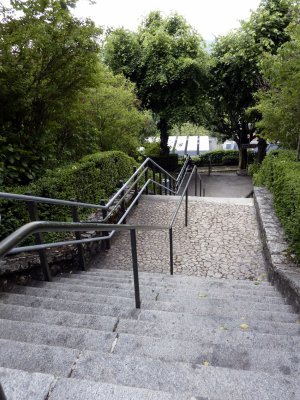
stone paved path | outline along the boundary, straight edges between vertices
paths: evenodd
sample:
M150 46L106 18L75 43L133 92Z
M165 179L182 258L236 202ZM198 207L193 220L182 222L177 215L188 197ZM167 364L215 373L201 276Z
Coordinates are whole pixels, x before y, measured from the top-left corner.
M174 228L174 273L221 278L236 279L265 280L264 262L254 207L251 199L242 199L238 201L222 200L198 198L190 198L189 207L189 228L184 228L184 203L183 203ZM140 271L163 272L169 272L169 249L168 232L154 231L138 232L138 251L139 267ZM128 221L129 224L138 224L161 225L168 224L178 203L178 198L157 196L144 196L142 200ZM129 233L117 233L112 241L112 249L101 254L93 261L92 265L100 264L102 268L131 270L132 266Z

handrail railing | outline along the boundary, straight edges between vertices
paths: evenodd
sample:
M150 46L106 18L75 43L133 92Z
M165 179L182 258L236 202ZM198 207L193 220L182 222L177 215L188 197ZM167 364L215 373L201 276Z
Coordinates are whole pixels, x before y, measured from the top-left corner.
M0 257L10 254L15 254L22 251L42 251L47 248L73 244L81 244L90 241L99 241L107 239L107 236L89 239L78 239L65 242L47 243L49 244L40 243L30 246L15 248L16 245L32 234L39 235L44 232L64 232L69 231L78 233L84 231L111 231L110 235L116 231L130 231L131 239L133 267L135 290L136 307L140 309L140 301L138 275L138 267L136 243L136 230L164 230L168 229L169 233L170 249L170 273L173 274L173 226L179 211L184 196L186 196L185 219L185 227L188 223L188 189L194 172L197 181L197 168L194 167L186 184L175 212L169 225L157 225L153 226L143 225L122 225L122 217L117 224L107 224L96 222L68 222L34 221L22 226L6 238L0 244ZM129 213L134 204L139 198L152 180L148 179L126 212ZM50 271L48 269L49 277L51 279Z

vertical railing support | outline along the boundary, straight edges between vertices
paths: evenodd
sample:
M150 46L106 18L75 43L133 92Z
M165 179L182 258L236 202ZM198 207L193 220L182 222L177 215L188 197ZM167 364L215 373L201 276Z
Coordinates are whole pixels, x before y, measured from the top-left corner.
M145 184L148 180L148 167L147 165L145 172ZM145 194L148 195L149 193L149 191L148 184L145 189Z
M101 242L102 244L102 246L101 246L103 250L110 249L110 240L108 239L106 240ZM102 208L102 214L103 222L106 223L108 222L105 220L108 213L106 208ZM106 203L105 200L101 199L100 201L100 205L103 206L105 206ZM102 235L104 236L108 236L109 233L107 231L103 231Z
M75 246L77 246L78 256L78 260L80 269L84 271L87 269L85 269L84 252L82 243L79 243ZM80 222L79 216L78 214L78 210L77 206L71 206L71 210L72 214L73 222ZM76 240L81 240L81 233L79 232L75 232L75 236ZM76 201L76 199L71 199L71 201Z
M134 188L134 197L136 200L138 193L138 182L136 182ZM133 172L134 174L137 170L137 168L135 165L133 168ZM136 202L136 205L138 205L138 199Z
M169 190L169 195L172 195L172 180L170 177L169 182L169 186L168 184Z
M132 256L133 270L134 281L135 299L135 304L137 309L139 309L141 305L140 296L139 284L138 267L137 248L136 231L135 229L131 229L130 231L131 245Z
M123 200L122 200L120 205L121 209L121 215L123 216L125 214L126 210L126 201L124 195L125 197L125 189L123 189L120 195L122 199L122 197L124 197ZM121 189L124 184L124 182L123 181L119 181L119 182L120 187ZM126 224L126 216L123 220L123 224Z
M4 391L0 382L0 400L7 400L6 395L5 397Z
M162 174L160 169L159 172L159 184L162 185ZM162 195L162 186L159 186L159 194Z
M201 198L202 194L202 180L203 179L199 178L199 187L200 185L199 190L199 195Z
M185 194L185 227L189 226L188 225L188 187Z
M153 168L153 194L156 195L156 169L154 165Z
M170 256L170 275L173 275L173 231L172 226L169 230L169 240Z
M166 196L168 194L167 185L167 176L165 172L164 175L164 182L165 190L164 188L165 194Z
M197 178L198 178L197 172L197 168L195 168L195 196L197 196L198 186L198 182Z
M52 280L51 274L47 259L46 252L44 249L38 250L38 251L42 268L45 280L51 282ZM39 221L39 217L38 213L37 204L33 201L29 201L31 202L27 202L27 205L30 218L31 221ZM33 236L35 236L35 243L38 245L43 244L43 237L41 233L37 233ZM30 195L30 192L26 194Z

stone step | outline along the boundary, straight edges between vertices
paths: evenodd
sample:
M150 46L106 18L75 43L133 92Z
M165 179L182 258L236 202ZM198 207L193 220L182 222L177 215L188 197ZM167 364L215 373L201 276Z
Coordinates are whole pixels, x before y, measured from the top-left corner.
M78 279L62 278L54 279L54 282L34 282L30 283L30 286L43 287L49 287L56 285L60 287L66 286L74 291L86 290L87 285L89 288L89 292L92 293L114 294L119 293L120 296L132 296L133 292L133 282L129 283L113 284L115 283L108 283L104 281L96 282L93 280L85 281ZM170 287L166 284L157 285L153 286L149 285L145 285L140 281L140 288L143 293L159 293L165 296L173 296L176 294L181 294L187 296L196 296L200 293L220 293L222 290L222 295L231 296L233 292L233 289L229 288L220 289L216 287L204 285L200 288L197 289L193 288L189 288L186 286ZM253 290L251 286L250 290L242 289L234 290L238 295L247 296L260 297L262 296L274 299L280 299L280 303L284 301L279 292L273 291L267 291L265 292L257 290Z
M0 367L23 370L29 372L49 373L61 377L68 377L71 371L73 365L79 356L81 350L72 349L63 347L55 346L40 345L10 340L0 339Z
M176 312L180 313L185 312L194 315L212 315L245 316L251 316L260 317L265 320L271 320L294 323L298 318L291 308L284 308L283 311L277 310L277 306L257 303L254 305L242 303L224 303L214 304L210 302L203 302L194 307L190 306L168 303L153 302L150 304L142 303L142 310L151 310L155 312L159 311ZM21 305L27 307L40 308L61 311L67 311L80 314L92 314L106 316L116 316L122 318L137 318L140 312L140 310L120 304L113 304L91 303L68 300L25 295L12 293L1 293L0 299L3 304Z
M127 318L137 317L140 311L135 309L134 307L127 307L122 305L94 303L83 303L76 301L71 301L58 299L33 296L10 293L0 293L0 299L3 304L21 305L25 307L29 307L47 309L58 311L67 311L80 314L91 314L103 316L115 316Z
M198 297L193 300L186 299L179 302L169 301L162 301L154 299L148 300L141 292L141 298L143 307L148 308L161 309L165 309L164 306L172 303L171 307L175 307L176 310L181 311L183 306L187 312L190 308L195 309L201 304L217 306L231 305L234 306L238 305L257 309L266 310L273 309L277 311L292 311L292 307L285 304L272 303L272 298L250 298L247 296L235 296L234 294L230 297L218 297L214 298L206 297L205 293L203 297ZM52 289L39 288L27 286L15 286L10 289L9 293L14 293L40 297L44 297L77 301L84 302L102 303L113 304L134 307L134 298L131 298L118 296L95 294L84 292L73 292L61 290L60 288Z
M153 336L163 336L166 334L193 340L198 338L199 330L206 330L209 332L216 330L224 330L231 332L236 330L240 331L245 329L249 332L265 333L275 335L281 335L300 336L300 321L296 320L292 323L285 323L266 321L258 321L254 319L247 318L242 315L236 318L227 315L219 316L210 315L208 316L197 316L189 314L172 313L164 312L149 312L143 309L138 320L132 320L120 319L118 325L118 332L133 333L144 335L145 332L153 333Z
M152 360L139 357L129 356L124 357L113 354L106 356L88 352L81 356L71 376L78 379L88 379L115 384L145 388L152 390L160 390L172 393L188 394L196 398L215 397L227 400L251 400L255 399L264 400L297 400L300 395L299 381L290 377L271 376L263 372L241 371L230 369L197 365L191 365L180 363L170 363L160 360Z
M171 288L181 286L193 288L196 290L204 286L215 287L219 289L243 289L248 290L250 289L259 291L276 292L274 288L267 283L259 281L234 280L201 278L193 276L193 277L181 275L172 276L162 273L160 278L153 278L150 276L144 276L142 272L139 273L140 283L146 286L159 285L157 286L166 285ZM108 285L113 283L120 284L124 283L133 284L133 276L131 272L129 276L105 276L100 273L93 273L91 270L86 272L68 274L61 274L56 278L67 278L87 280L91 280L97 282L106 282Z
M25 307L21 305L5 304L0 304L0 319L8 319L16 321L23 321L54 325L77 328L86 328L105 331L112 332L118 321L117 317L104 316L92 314L82 314L65 311L42 309L44 308Z
M52 390L48 400L193 400L190 396L182 394L168 393L157 390L153 390L123 386L97 382L89 380L81 380L69 378L70 379L59 379ZM211 397L209 400L213 400Z
M33 314L37 308L43 310L51 310L61 312L67 312L79 314L90 314L100 316L101 319L104 316L108 316L123 318L138 318L140 311L132 308L106 304L82 303L75 301L60 300L15 294L11 293L6 293L1 295L1 300L4 306L22 306L22 308L33 307ZM298 315L292 312L263 311L254 309L250 310L245 308L243 304L242 308L225 307L210 306L199 304L198 308L193 314L191 309L187 311L192 315L207 316L222 316L227 315L237 319L244 315L247 318L254 318L258 320L265 320L293 323L299 319ZM163 313L166 311L146 310L143 306L142 309L143 315L146 311L152 315ZM172 313L175 308L168 307Z
M136 334L129 334L119 333L118 338L117 345L114 350L115 354L125 356L129 355L139 357L163 360L170 362L182 362L194 365L206 365L236 369L267 372L271 375L288 375L299 376L300 368L299 364L300 358L300 351L295 347L293 351L293 345L299 346L299 340L295 341L290 341L288 337L283 337L283 342L281 343L282 336L274 338L272 335L254 334L249 335L238 332L234 332L231 334L219 332L206 332L203 330L199 332L198 341L186 338L175 338L167 334L163 337L143 336Z
M255 286L255 288L260 287L265 287L265 289L269 289L273 290L273 286L269 282L265 280L267 276L260 276L258 280L255 281L238 279L211 278L209 277L193 276L181 274L170 275L169 273L157 273L151 272L139 271L139 275L141 279L160 282L161 280L171 282L177 283L196 284L200 284L204 283L210 285L224 286L244 287ZM100 276L105 278L112 279L114 278L119 279L132 279L133 275L132 269L129 270L105 269L95 267L91 267L87 271L79 272L85 274L92 274Z
M47 374L34 373L30 373L18 370L4 368L0 368L0 381L4 391L7 400L45 400L51 388L51 384L54 382L54 376Z
M64 327L64 326L49 325L37 323L20 321L13 321L5 319L0 319L0 338L3 339L52 346L59 346L82 350L88 349L94 351L100 351L109 352L115 339L116 334L108 332L97 331L89 329Z

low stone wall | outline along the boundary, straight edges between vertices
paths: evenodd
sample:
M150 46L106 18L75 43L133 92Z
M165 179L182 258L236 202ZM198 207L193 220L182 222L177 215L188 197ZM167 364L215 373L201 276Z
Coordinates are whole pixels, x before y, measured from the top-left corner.
M300 266L297 266L293 260L293 257L289 254L287 241L286 241L283 229L275 213L273 206L273 198L271 193L266 188L254 187L254 201L256 209L257 217L259 224L261 237L263 244L267 267L268 277L272 284L274 284L286 299L288 303L294 306L297 312L300 312Z

